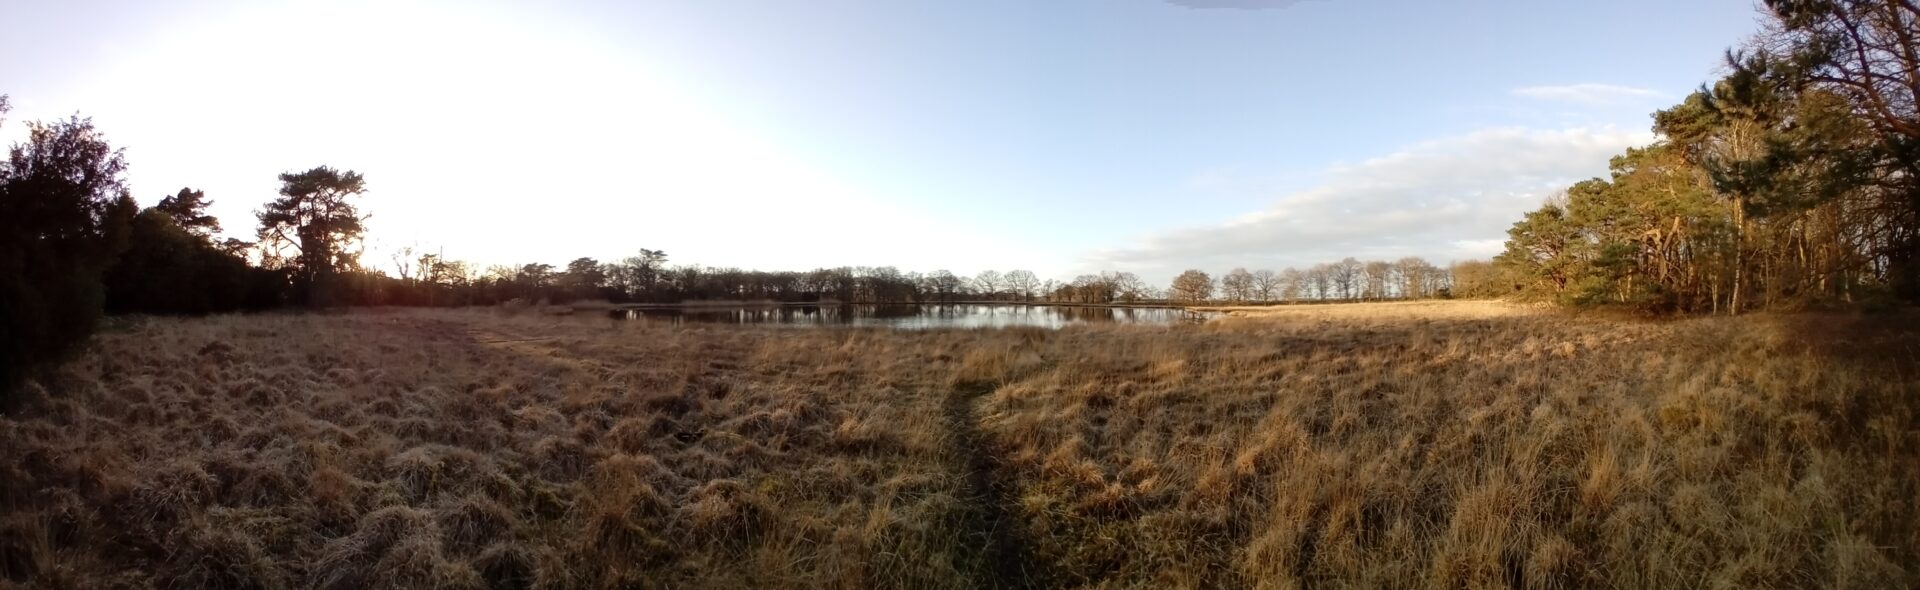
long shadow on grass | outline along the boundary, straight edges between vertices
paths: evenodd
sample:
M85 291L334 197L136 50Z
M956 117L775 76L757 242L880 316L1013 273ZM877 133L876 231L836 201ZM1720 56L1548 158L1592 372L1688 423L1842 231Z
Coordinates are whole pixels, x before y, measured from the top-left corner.
M973 405L974 399L994 391L994 385L986 382L968 381L955 384L945 403L945 419L952 434L958 463L967 473L964 495L968 508L965 546L978 548L975 583L984 588L1050 588L1043 564L1033 558L1032 542L1015 514L1015 483L1002 476L998 459L977 426Z

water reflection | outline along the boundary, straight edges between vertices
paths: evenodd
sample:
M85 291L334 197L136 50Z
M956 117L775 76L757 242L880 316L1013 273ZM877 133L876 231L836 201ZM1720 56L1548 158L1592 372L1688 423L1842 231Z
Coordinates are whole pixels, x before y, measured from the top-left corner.
M1202 322L1213 314L1170 308L1125 308L1048 306L1011 304L1001 305L965 304L961 305L805 305L742 308L728 307L615 309L610 315L617 319L659 321L668 323L767 324L802 326L870 326L908 329L957 328L1033 327L1054 328L1083 323L1113 323L1163 325Z

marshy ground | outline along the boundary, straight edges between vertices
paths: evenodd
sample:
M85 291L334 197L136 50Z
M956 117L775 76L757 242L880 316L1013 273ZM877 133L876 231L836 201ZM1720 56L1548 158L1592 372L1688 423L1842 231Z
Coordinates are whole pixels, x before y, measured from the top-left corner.
M910 331L659 324L480 310L420 310L125 320L0 419L0 588L1249 587L1913 587L1920 584L1920 343L1911 314L1759 316L1642 323L1473 303L1429 308L1344 306L1249 312L1201 325Z

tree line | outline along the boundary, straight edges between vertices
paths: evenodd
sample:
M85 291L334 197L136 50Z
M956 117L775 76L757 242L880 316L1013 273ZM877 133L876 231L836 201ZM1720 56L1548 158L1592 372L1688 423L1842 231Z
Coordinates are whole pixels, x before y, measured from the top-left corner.
M560 303L590 299L621 303L675 303L705 301L767 301L797 303L882 303L1030 302L1081 304L1202 303L1262 303L1440 298L1456 296L1456 268L1486 266L1485 262L1469 262L1441 268L1415 256L1392 262L1353 259L1285 271L1234 269L1216 280L1200 270L1189 270L1162 290L1133 273L1112 271L1079 275L1070 280L1041 279L1029 270L988 270L967 278L942 269L927 273L902 271L894 267L839 267L800 271L766 271L690 266L667 266L665 252L644 249L640 255L609 263L581 257L560 268L547 264L494 266L479 272L464 263L442 261L430 254L413 259L395 257L400 276L391 282L397 293L412 293L411 299L373 298L391 304L459 305L492 304L516 300ZM1478 296L1498 292L1492 283L1482 279L1470 283Z
M674 303L708 301L740 301L889 303L959 302L978 294L973 280L942 269L926 273L901 270L892 266L819 268L809 271L766 271L695 265L669 265L665 251L643 249L636 255L605 263L590 257L578 258L561 267L543 263L478 267L463 262L442 260L437 255L421 255L406 263L395 257L399 276L390 285L402 299L385 301L393 304L482 305L514 301L565 303L580 300L603 300L616 303ZM1039 284L1030 271L1011 271L995 283L1006 286L1001 295L1010 298L1033 297ZM403 249L401 256L413 255Z
M73 116L62 120L27 122L27 139L10 147L0 166L0 393L9 390L32 372L75 352L107 311L192 314L268 308L291 304L328 305L353 301L361 286L379 281L357 265L363 219L351 199L365 190L359 174L324 167L282 175L281 195L258 211L257 242L218 238L221 222L205 211L211 203L203 192L185 189L141 210L126 185L124 151L113 147L89 119ZM0 125L10 111L8 98L0 94Z
M1419 257L1407 257L1392 262L1381 260L1364 261L1349 257L1336 262L1317 264L1302 270L1291 267L1280 270L1234 268L1217 279L1198 269L1187 270L1175 278L1167 293L1169 300L1191 303L1215 301L1230 303L1261 303L1319 301L1377 301L1399 299L1449 298L1461 295L1456 271L1464 262L1441 268ZM1485 290L1483 285L1473 284L1468 287Z
M0 173L0 348L0 389L18 382L31 368L46 365L74 351L106 313L200 314L271 309L286 306L322 307L377 305L451 306L602 300L618 303L676 303L707 300L848 303L1038 302L1092 304L1354 300L1448 296L1455 283L1454 273L1417 258L1363 263L1351 258L1302 270L1231 270L1216 282L1194 270L1162 290L1128 271L1087 274L1063 281L1041 278L1029 270L985 271L967 278L945 270L914 272L889 266L820 268L809 271L765 271L669 264L667 252L649 249L609 262L583 256L558 267L544 263L484 267L405 247L392 254L392 273L363 265L365 218L357 205L368 184L360 173L323 166L281 174L278 195L255 212L254 241L221 237L223 223L207 211L212 202L204 192L186 187L141 210L124 182L125 158L88 119L75 116L60 121L27 123L28 139L11 147ZM0 125L8 111L6 97L0 94Z
M1042 279L1031 270L987 271L965 277L949 271L902 271L896 267L843 266L800 271L768 271L694 265L670 265L665 251L642 249L639 254L606 263L591 257L577 258L560 267L545 263L480 266L402 247L393 257L392 276L380 271L348 271L345 304L435 306L491 305L512 302L565 304L580 301L669 304L707 302L760 302L845 304L1002 303L1134 304L1227 302L1247 303L1452 297L1454 269L1435 266L1417 257L1396 262L1347 260L1299 270L1289 268L1283 271L1234 269L1198 295L1181 292L1179 281L1162 290L1130 272L1085 273L1070 280Z
M1753 41L1727 53L1728 74L1652 117L1659 141L1612 158L1609 177L1579 182L1514 225L1494 269L1508 294L1576 305L1617 305L1658 312L1723 313L1896 300L1920 297L1920 116L1915 113L1920 77L1920 5L1904 0L1767 0L1768 27Z

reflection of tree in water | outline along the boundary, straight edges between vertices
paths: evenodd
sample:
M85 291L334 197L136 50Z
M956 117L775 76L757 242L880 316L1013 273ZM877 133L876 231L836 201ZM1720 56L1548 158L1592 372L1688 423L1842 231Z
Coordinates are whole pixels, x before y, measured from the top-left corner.
M887 305L867 306L870 310L866 317L881 319L911 318L923 315L933 315L939 317L951 317L950 313L953 306Z
M1052 307L1048 309L1066 320L1084 322L1112 322L1116 320L1116 308L1092 307Z

